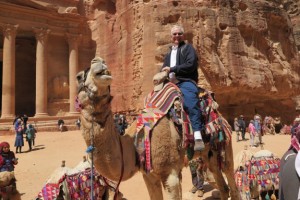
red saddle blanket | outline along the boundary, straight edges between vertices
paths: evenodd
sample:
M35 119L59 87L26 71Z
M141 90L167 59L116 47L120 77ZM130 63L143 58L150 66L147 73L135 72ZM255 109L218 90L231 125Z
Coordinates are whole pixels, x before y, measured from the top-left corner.
M42 189L39 193L36 199L43 200L56 200L59 196L60 193L63 189L63 199L82 200L98 199L103 197L101 196L105 193L104 191L107 186L103 178L97 171L93 170L93 179L92 184L91 181L91 170L89 167L88 169L71 175L64 174L57 183L47 183ZM91 197L91 184L93 185L93 197ZM116 186L108 180L107 180L114 188Z
M152 168L151 165L150 137L150 133L160 119L166 115L176 99L181 99L181 93L178 87L170 82L165 84L163 88L159 91L155 92L153 91L146 96L144 103L144 108L141 114L137 118L136 140L135 143L137 150L139 154L140 166L144 168L146 172L150 172ZM144 127L144 132L140 130Z

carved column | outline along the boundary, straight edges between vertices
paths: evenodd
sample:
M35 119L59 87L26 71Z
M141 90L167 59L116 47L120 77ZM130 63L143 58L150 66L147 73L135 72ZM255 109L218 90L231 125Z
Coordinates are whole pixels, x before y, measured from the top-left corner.
M15 45L16 33L18 26L19 25L1 24L3 31L4 40L3 49L3 75L2 82L3 80L2 87L2 110L1 117L2 119L7 118L13 118L15 115Z
M75 34L66 34L68 40L69 48L69 100L70 104L69 115L76 115L80 113L76 111L75 106L75 100L77 93L76 76L78 72L78 62L79 64L78 55L78 45L81 38L81 35Z
M35 28L34 29L37 41L36 56L36 112L35 117L39 117L48 116L47 109L47 47L48 35L50 31L49 29Z

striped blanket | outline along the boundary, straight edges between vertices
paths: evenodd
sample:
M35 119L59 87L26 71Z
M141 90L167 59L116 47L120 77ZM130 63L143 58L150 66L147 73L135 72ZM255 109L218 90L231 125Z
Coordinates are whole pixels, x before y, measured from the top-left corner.
M140 166L144 168L146 172L150 172L152 168L151 166L150 137L151 130L152 130L160 119L167 114L176 99L181 99L181 93L178 87L170 82L165 84L162 90L155 92L153 91L146 96L144 103L144 108L141 114L137 117L137 121L136 138L135 145L139 154ZM144 127L144 134L140 130Z
M252 188L258 187L259 192L266 191L270 190L273 185L278 190L279 184L280 159L274 156L270 156L254 157L250 158L252 159L245 162L245 165L235 172L235 178L236 184L241 195L246 197L243 199L250 199L251 195L250 192Z
M76 200L80 200L101 199L104 194L107 186L103 179L105 179L94 170L93 183L93 197L90 196L91 190L91 169L89 168L85 170L71 175L64 174L57 183L47 183L42 189L39 193L36 199L39 200L55 200L59 198ZM111 181L109 184L113 183Z

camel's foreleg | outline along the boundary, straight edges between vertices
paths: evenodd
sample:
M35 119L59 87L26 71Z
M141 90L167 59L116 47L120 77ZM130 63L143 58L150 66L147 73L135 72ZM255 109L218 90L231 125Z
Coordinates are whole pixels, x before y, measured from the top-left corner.
M160 179L157 175L150 173L148 174L143 174L143 178L145 182L151 200L163 200L163 195L161 181L160 183Z
M162 177L162 181L164 188L168 195L168 199L173 200L181 200L182 198L182 185L181 187L182 177L181 170L177 171L179 170L172 169L170 174L166 177Z
M219 166L217 158L217 153L215 152L213 152L211 157L209 159L207 154L203 156L204 162L206 162L208 165L209 170L212 172L214 178L220 192L220 196L221 200L227 200L229 197L229 189L227 184L225 181L221 171L218 166Z
M231 142L228 145L227 143L225 149L226 155L225 153L226 158L225 159L225 163L223 167L223 171L226 176L230 190L230 195L232 200L240 200L241 198L240 194L236 185L234 177L234 169L233 152Z

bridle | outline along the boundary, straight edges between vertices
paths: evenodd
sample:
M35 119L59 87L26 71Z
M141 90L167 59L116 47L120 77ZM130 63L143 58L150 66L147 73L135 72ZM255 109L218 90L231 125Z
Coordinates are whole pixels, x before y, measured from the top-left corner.
M90 70L90 68L88 68L84 70L83 81L82 79L80 84L79 84L77 93L79 94L81 91L85 91L88 95L94 107L95 107L96 103L96 101L99 101L103 99L109 98L106 104L109 105L111 102L113 97L110 94L110 86L108 86L109 94L110 95L105 95L95 98L91 99L90 96L92 93L92 92L85 83L88 74ZM112 187L108 182L104 176L104 180L107 186L108 185L110 187L115 189L115 191L114 200L116 200L119 192L119 186L124 174L124 167L123 148L122 143L120 138L119 137L120 148L122 161L121 174L120 178L117 184L116 188ZM101 126L99 127L104 127L104 123L105 124L110 113L108 112L104 118L104 121L102 122L96 120L93 116L92 124L91 139L91 143L93 147L93 136L94 138L93 129L93 123L95 122ZM110 72L108 71L104 71L104 72L109 74L110 76ZM93 164L93 159L92 162Z
M87 92L88 93L90 93L91 92L89 88L85 85L85 80L86 82L88 72L90 71L90 67L84 70L84 76L82 82L78 87L78 89L77 94L78 94L83 90Z

